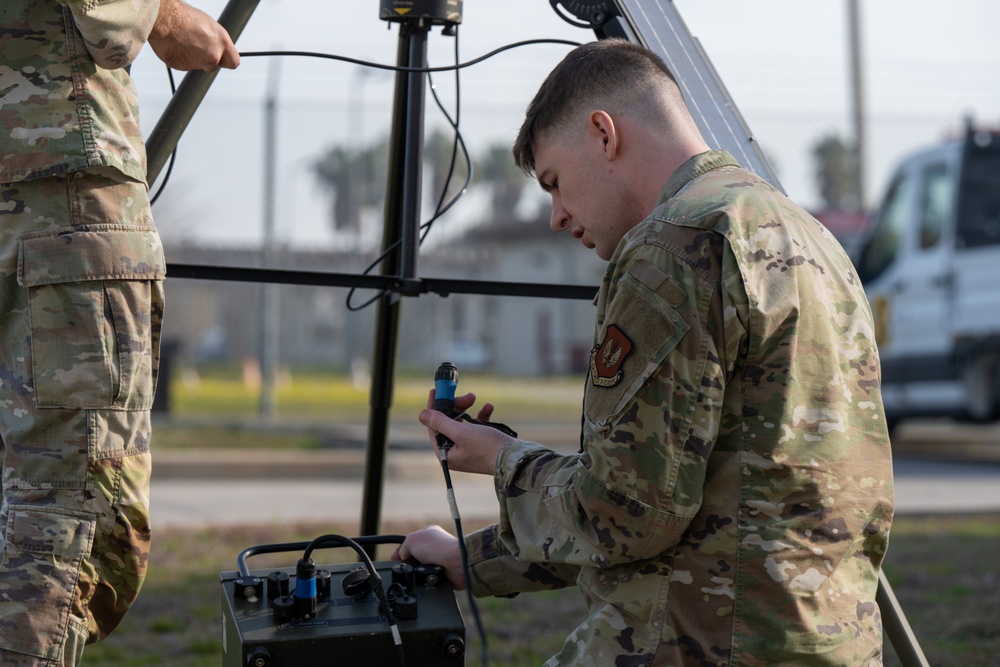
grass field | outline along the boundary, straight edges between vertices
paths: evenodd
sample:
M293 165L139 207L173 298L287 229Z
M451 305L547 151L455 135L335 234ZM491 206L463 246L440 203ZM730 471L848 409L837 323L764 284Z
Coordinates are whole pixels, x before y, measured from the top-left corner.
M357 387L348 376L311 370L303 370L283 374L275 391L277 419L318 422L348 419L364 422L369 408L369 389L367 383ZM578 413L582 399L583 381L578 378L512 378L462 373L458 394L475 392L480 402L487 400L503 406L504 411L522 420L537 419L567 410ZM258 414L260 390L254 381L245 381L233 367L206 368L199 373L180 373L171 381L169 402L174 416L185 418L209 417L213 418L242 417L252 418ZM433 386L433 373L426 376L400 375L394 380L393 409L411 416L426 404L428 392Z
M1000 516L996 515L897 517L885 572L932 666L990 667L1000 663L1000 562ZM352 534L349 526L300 525L218 529L209 531L163 531L157 536L151 557L150 574L139 600L116 633L104 642L88 647L83 665L106 667L218 667L222 662L220 572L235 570L235 556L248 545L307 540L327 532ZM537 666L560 647L562 639L583 616L583 604L575 588L549 593L480 601L492 664L501 667ZM254 557L250 562L252 569L291 565L295 556ZM465 612L470 654L467 664L478 665L475 633ZM411 526L386 526L386 532L406 533ZM899 665L891 649L887 648L886 665Z
M1000 666L1000 514L898 517L894 523L886 573L931 665ZM263 526L191 531L159 531L154 541L149 578L135 607L109 640L87 648L83 665L106 667L217 667L222 662L219 572L234 570L236 555L245 547L256 544L308 540L322 533L354 534L356 526L317 525ZM173 415L156 429L155 447L221 446L226 447L321 447L325 425L339 422L366 423L368 391L356 389L347 378L314 373L293 373L277 391L278 417L264 429L255 415L260 391L242 381L237 370L229 368L201 374L198 379L174 380L171 400ZM582 617L584 607L576 590L572 589L545 594L523 595L513 600L481 600L492 664L505 667L539 665L561 645L562 639ZM463 375L460 392L473 391L503 407L503 421L578 420L582 388L577 380L532 381ZM430 379L402 377L395 381L394 412L409 420L425 403ZM292 565L286 558L253 560L253 568ZM419 526L386 525L384 533L404 533ZM469 627L470 665L477 664L473 629ZM887 648L886 665L899 665L891 649Z

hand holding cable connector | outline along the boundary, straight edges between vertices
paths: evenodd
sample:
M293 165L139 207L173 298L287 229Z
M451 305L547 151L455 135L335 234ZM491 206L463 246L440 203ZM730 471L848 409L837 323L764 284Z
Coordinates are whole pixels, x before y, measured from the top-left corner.
M420 413L419 421L428 427L436 450L440 457L442 448L447 450L447 458L450 469L492 475L497 457L501 448L516 439L516 433L504 425L490 421L495 407L489 403L484 404L475 418L465 413L474 406L476 395L471 393L455 398L454 393L457 383L457 371L453 365L447 363L440 366L435 376L435 390L430 392L426 409Z

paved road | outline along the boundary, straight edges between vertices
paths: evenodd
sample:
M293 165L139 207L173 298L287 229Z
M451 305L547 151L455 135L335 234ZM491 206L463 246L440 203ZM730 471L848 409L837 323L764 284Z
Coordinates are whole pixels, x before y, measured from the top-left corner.
M157 527L250 524L305 521L360 521L363 495L362 482L350 480L287 479L242 481L233 479L213 480L185 480L170 479L154 482L152 488L152 513ZM438 480L388 480L384 490L381 515L384 521L391 519L448 523L450 515L443 482ZM456 498L463 519L469 522L494 516L497 508L491 479L486 478L455 480Z
M360 521L363 491L359 475L352 474L336 478L290 476L277 479L202 478L186 479L169 475L154 478L152 489L152 511L157 527L249 524L292 521ZM1000 511L1000 462L942 462L898 457L894 465L897 513L935 513ZM414 452L395 456L391 453L382 505L382 519L449 522L449 512L440 471L432 458ZM496 503L491 478L455 473L454 478L457 500L463 519L469 522L496 516Z

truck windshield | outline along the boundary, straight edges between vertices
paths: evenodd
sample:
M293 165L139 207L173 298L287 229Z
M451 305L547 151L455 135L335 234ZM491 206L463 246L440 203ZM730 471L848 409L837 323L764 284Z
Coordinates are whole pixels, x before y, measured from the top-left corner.
M900 249L904 238L908 208L911 202L912 180L906 173L901 173L891 183L878 214L872 233L862 250L857 265L857 271L862 282L866 283L876 278L891 265Z

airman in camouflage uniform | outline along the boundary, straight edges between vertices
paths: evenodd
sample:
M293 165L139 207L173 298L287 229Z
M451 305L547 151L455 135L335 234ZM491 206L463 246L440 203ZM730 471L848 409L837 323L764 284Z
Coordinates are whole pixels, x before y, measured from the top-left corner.
M533 102L515 150L516 159L553 195L553 229L567 229L610 261L597 300L596 329L584 401L583 441L579 455L561 456L541 445L488 433L489 429L423 412L420 420L456 441L449 458L457 469L490 471L471 455L481 450L492 456L501 522L466 538L475 595L502 595L577 584L591 612L547 665L673 666L881 665L882 629L875 594L892 514L892 479L888 437L879 391L879 364L869 309L852 264L827 229L770 186L738 165L728 153L705 149L663 64L639 46L605 41L577 49L552 73ZM610 196L611 206L650 196L641 186L614 200L618 180L645 168L674 167L653 200L652 213L633 224L610 208L592 216ZM431 529L409 536L400 553L456 567L451 544ZM642 104L661 92L671 113L659 117ZM544 113L565 99L564 115ZM660 139L648 131L665 124ZM675 156L658 162L657 151Z
M145 575L149 546L150 411L157 373L165 265L159 237L151 217L145 174L145 151L139 127L136 92L125 68L136 56L158 23L164 49L179 39L164 22L177 0L3 0L0 13L0 446L3 491L0 524L0 664L27 667L79 664L85 644L102 639L116 627L138 594Z

